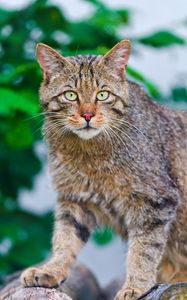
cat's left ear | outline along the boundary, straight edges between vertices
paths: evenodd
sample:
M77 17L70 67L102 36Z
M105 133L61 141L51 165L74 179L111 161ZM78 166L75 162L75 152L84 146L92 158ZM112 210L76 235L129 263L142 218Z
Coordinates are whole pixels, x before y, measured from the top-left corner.
M131 44L129 40L123 40L117 44L108 52L107 52L101 60L99 64L103 64L107 66L112 72L114 72L123 79L125 79L125 70L128 63L129 58L131 51Z

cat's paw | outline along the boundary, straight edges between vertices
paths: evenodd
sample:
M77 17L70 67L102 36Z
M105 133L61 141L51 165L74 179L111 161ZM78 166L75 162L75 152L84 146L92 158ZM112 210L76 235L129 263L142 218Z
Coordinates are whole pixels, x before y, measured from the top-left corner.
M31 267L33 268L29 268L24 271L21 276L21 282L24 287L43 287L50 288L57 287L60 283L62 280L63 282L63 278L60 279L60 282L59 282L59 278L56 277L53 273L41 268L42 269L38 268Z
M117 293L117 294L115 298L115 300L135 300L137 299L145 293L141 290L136 288L126 288L121 290Z

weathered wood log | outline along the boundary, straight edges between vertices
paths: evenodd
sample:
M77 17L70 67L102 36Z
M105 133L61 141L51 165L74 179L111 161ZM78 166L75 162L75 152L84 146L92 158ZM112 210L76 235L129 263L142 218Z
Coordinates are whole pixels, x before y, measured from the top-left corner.
M104 293L100 287L92 273L85 267L81 265L76 265L73 269L70 276L66 282L61 285L58 289L52 289L35 287L31 288L24 288L21 286L19 277L21 272L19 272L8 277L5 282L5 286L0 290L0 300L61 300L106 300Z
M179 283L175 284L160 284L156 285L152 288L145 294L141 297L137 299L140 300L187 300L187 283ZM108 286L105 290L105 294L107 298L107 300L114 300L114 298L117 292L118 292L122 285L122 280L117 279L119 280L115 280L111 283Z
M138 299L140 300L170 300L168 299L175 300L187 300L187 283L177 283L177 284L170 285L172 284L162 284L155 286L143 296Z
M115 280L104 289L102 290L93 275L88 269L81 265L77 265L72 271L70 276L68 280L62 285L57 289L37 288L22 288L19 280L20 272L14 275L9 277L4 286L0 291L0 300L68 300L113 300L115 295L122 285L123 281L121 280ZM173 285L169 284L161 284L155 286L143 296L138 299L141 300L187 300L187 283L178 283Z
M53 300L72 300L69 296L54 289L38 288L28 288L22 289L24 288L18 288L20 289L16 289L14 293L12 290L7 290L1 295L0 293L0 299L2 300L6 299L7 300Z

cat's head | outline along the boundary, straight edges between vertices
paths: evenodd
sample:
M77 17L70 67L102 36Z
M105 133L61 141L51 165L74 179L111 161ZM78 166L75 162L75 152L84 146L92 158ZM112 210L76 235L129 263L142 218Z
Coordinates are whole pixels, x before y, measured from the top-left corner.
M128 102L128 94L125 76L125 71L131 50L131 46L129 40L123 40L115 46L107 53L103 56L96 56L92 55L80 56L64 57L51 48L43 44L38 44L37 49L37 58L43 72L44 80L40 90L41 102L47 117L52 117L53 127L59 132L65 133L72 132L83 139L90 139L96 136L102 132L106 134L113 123L115 127L116 121L124 115Z

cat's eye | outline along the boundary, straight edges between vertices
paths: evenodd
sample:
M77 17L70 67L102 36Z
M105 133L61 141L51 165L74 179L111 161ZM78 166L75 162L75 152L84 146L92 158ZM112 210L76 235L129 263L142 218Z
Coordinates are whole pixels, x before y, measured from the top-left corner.
M65 98L70 101L74 101L77 100L78 96L76 92L72 91L66 91L64 94Z
M107 91L100 91L97 95L96 97L98 99L96 100L103 101L107 100L109 96L109 92Z

